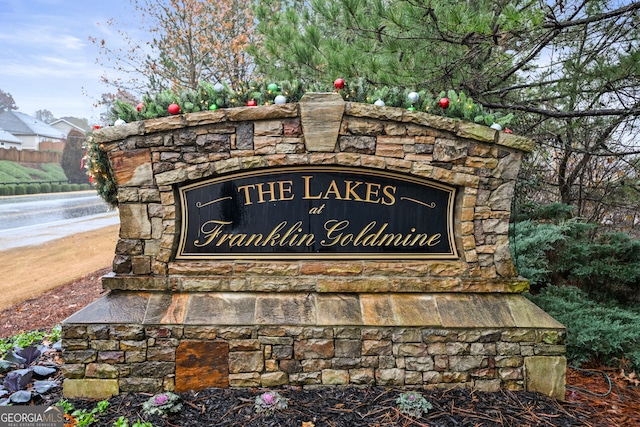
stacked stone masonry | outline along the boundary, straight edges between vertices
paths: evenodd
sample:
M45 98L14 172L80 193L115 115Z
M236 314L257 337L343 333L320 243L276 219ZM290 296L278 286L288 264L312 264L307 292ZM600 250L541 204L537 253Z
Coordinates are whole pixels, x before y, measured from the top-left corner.
M454 330L417 328L299 327L284 326L246 327L173 326L145 327L138 325L75 325L64 327L65 353L64 376L68 379L97 379L115 381L121 392L144 392L175 391L176 384L176 350L181 343L188 343L197 348L199 344L213 340L223 344L221 351L228 356L228 371L211 383L203 379L203 384L209 386L254 387L333 385L423 386L427 388L466 387L484 391L497 391L501 386L515 391L525 389L526 361L544 357L560 358L564 353L564 332L556 329L484 329Z
M381 109L372 105L347 103L335 150L331 153L306 151L297 105L245 107L149 120L106 129L96 135L114 166L122 227L113 266L117 278L105 280L108 289L195 291L262 290L331 292L352 290L357 292L522 292L529 285L518 276L509 254L508 223L515 182L524 149L531 149L531 141L475 124L394 108ZM365 261L336 263L308 262L226 262L198 264L172 261L178 231L176 222L177 208L173 185L239 171L293 165L342 165L401 172L455 186L460 189L454 215L457 240L462 255L460 261L404 262Z
M113 296L64 322L65 394L89 396L121 392L171 390L196 386L197 382L180 383L191 374L180 360L183 351L195 351L194 358L211 349L228 369L211 373L215 385L237 387L296 385L385 385L447 387L452 385L489 390L500 388L527 389L527 371L535 376L541 365L552 370L553 385L540 391L560 396L564 389L564 327L540 310L515 299L494 303L508 323L484 322L470 315L452 327L440 310L432 323L413 323L394 314L367 316L370 307L393 306L404 294L413 305L435 294L433 308L455 299L453 295L516 295L528 289L528 281L519 277L510 257L508 232L511 203L522 155L534 147L530 140L471 123L395 108L343 102L330 93L306 103L234 108L167 117L106 128L95 132L94 139L108 155L117 183L121 227L111 274L103 277L103 285ZM175 191L177 185L242 171L305 165L334 165L396 172L454 186L457 190L453 214L457 260L336 260L268 260L183 261L175 259L180 222L180 208ZM195 301L214 300L236 301L234 293L243 301L253 297L251 322L241 323L242 317L206 324L206 313L196 317ZM273 294L311 300L300 320L258 318L261 295ZM322 322L326 298L342 301L357 297L355 318L333 325ZM308 124L316 109L336 123ZM165 301L163 315L153 314L152 301ZM119 321L116 300L130 310ZM519 322L516 305L525 313ZM486 301L479 298L480 313Z

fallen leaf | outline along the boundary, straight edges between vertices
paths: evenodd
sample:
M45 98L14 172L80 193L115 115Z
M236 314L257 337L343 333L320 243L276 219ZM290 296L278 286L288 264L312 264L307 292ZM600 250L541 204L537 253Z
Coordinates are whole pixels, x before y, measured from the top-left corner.
M315 424L313 422L309 421L310 422L302 422L301 427L315 427Z

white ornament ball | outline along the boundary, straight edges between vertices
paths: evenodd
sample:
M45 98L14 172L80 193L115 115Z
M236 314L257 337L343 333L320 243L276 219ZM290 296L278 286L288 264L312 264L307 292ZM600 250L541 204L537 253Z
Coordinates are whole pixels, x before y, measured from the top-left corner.
M502 126L499 124L494 122L494 123L489 127L498 131L501 131L502 130Z
M224 89L224 85L218 82L219 83L214 84L214 86L213 87L216 92L220 92Z
M373 103L375 104L373 105L380 106L385 106L385 102L383 100L379 99Z
M125 123L127 122L121 119L117 119L114 123L115 126L119 126L127 124Z
M419 100L419 94L416 92L410 92L407 97L408 97L408 100L413 103Z
M274 100L274 103L278 105L281 105L286 103L287 101L285 96L281 95L277 95Z

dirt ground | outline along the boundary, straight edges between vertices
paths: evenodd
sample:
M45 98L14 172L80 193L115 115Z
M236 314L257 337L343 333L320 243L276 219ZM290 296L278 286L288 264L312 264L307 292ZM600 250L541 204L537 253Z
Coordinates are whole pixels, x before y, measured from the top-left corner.
M45 243L41 245L12 249L0 252L0 311L23 301L36 297L54 288L73 282L90 273L109 267L112 262L117 241L119 225L115 225L91 231L77 234Z

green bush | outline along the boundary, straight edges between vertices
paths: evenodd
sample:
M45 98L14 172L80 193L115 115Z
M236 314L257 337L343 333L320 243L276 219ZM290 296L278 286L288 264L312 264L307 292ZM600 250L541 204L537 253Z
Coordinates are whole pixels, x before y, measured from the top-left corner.
M15 186L13 185L9 185L5 187L9 188L8 189L8 195L15 195Z
M555 222L526 220L515 224L512 228L512 238L511 243L512 257L520 274L530 280L532 292L536 292L548 284L557 285L570 284L584 290L597 299L606 300L612 296L624 305L633 305L640 302L640 241L622 233L603 232L598 225L585 223L575 220Z
M593 229L589 224L575 224L569 231L566 241L560 247L557 254L557 271L567 282L572 283L593 295L603 298L610 296L627 305L635 305L640 302L640 240L632 239L629 235L622 233L606 233L589 236Z
M65 183L60 185L60 192L67 192L71 191L71 187L70 184Z
M72 132L67 138L61 160L61 166L67 179L72 183L86 183L88 179L87 173L84 167L81 167L83 157L86 153L86 149L84 146L87 137L80 133Z
M530 220L526 220L515 224L512 231L514 236L510 245L512 257L520 275L530 280L532 290L538 291L544 286L550 283L553 270L551 260L554 256L557 246L565 240L568 229L568 225L558 225L551 223L538 223Z
M8 186L4 185L0 185L0 196L7 196L9 194L9 190Z
M16 185L15 188L15 195L22 195L26 194L26 186L24 185Z
M80 190L84 191L89 190L93 189L92 188L91 184L85 183L80 185Z
M40 185L38 184L27 184L26 187L26 193L29 194L36 194L40 192Z
M42 183L44 184L40 184L40 192L43 193L50 193L51 191L51 184L47 183Z
M578 366L587 362L593 361L610 366L620 366L624 357L631 369L640 370L640 311L636 310L626 309L613 302L606 303L594 301L588 297L586 293L577 288L570 286L549 286L541 291L538 295L529 297L533 302L566 326L567 330L567 357L572 365Z
M516 215L518 221L531 220L559 221L572 219L574 208L575 207L559 203L552 203L544 206L534 202L526 202L518 205L518 211Z
M70 191L79 191L80 189L80 184L75 183L71 183L70 186Z
M52 183L51 186L51 191L52 193L56 193L61 191L61 185L56 183Z

